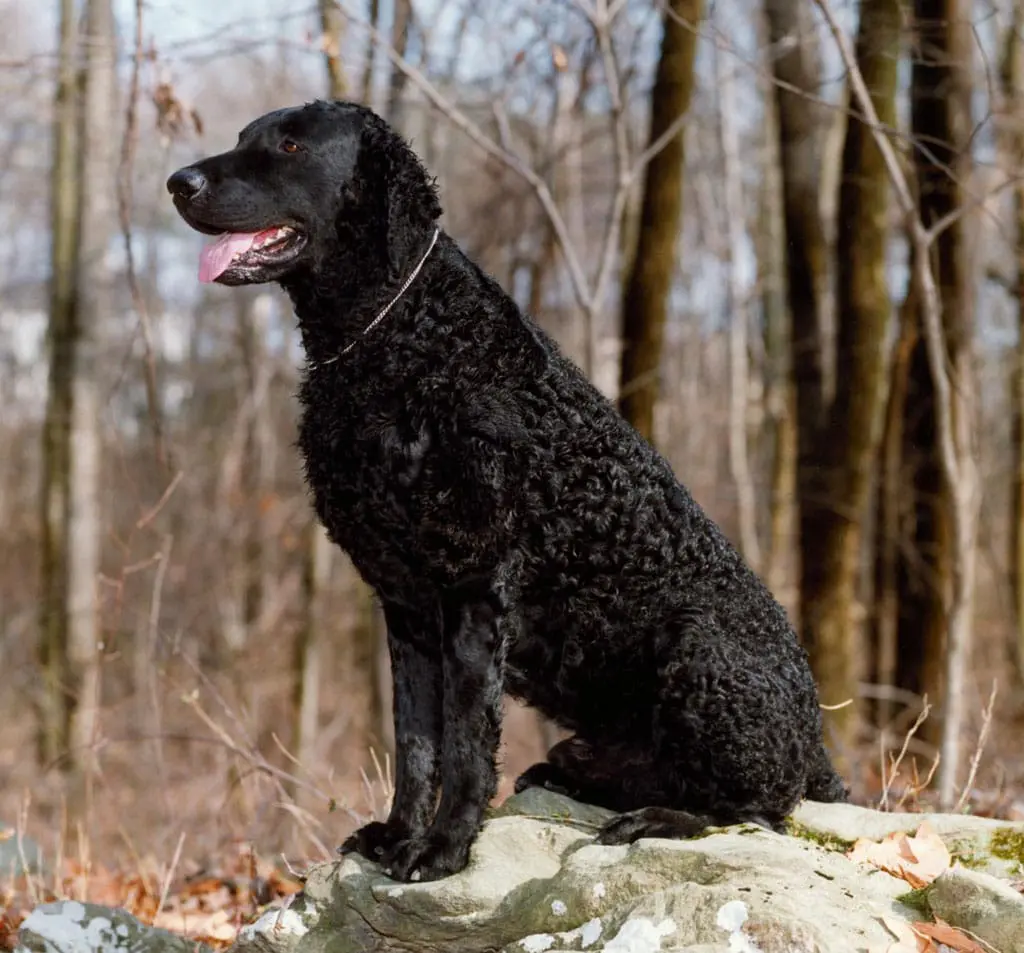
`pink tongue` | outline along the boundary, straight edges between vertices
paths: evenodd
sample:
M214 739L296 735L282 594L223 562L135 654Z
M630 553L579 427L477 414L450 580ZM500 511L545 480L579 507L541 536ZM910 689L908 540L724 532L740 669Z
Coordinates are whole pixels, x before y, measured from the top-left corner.
M227 269L234 257L249 250L259 233L225 233L217 238L214 242L204 247L200 257L199 280L206 283L213 282Z

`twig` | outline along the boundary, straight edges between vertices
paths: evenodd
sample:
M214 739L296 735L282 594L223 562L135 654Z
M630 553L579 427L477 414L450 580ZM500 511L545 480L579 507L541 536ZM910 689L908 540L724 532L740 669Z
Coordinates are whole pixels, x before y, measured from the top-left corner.
M849 698L841 702L833 705L819 704L819 708L825 711L836 711L844 709L854 704L854 698Z
M183 471L179 470L175 474L164 491L157 503L138 520L135 525L135 529L141 529L147 526L157 515L166 503L177 487L183 477Z
M963 810L969 798L983 753L990 729L998 687L998 680L994 679L988 702L983 712L983 719L975 751L970 762L970 768L967 780L955 807L953 812L958 813Z
M887 777L883 758L883 788L880 799L878 809L882 811L888 810L889 793L893 782L898 774L899 768L905 756L911 740L930 713L931 708L926 695L922 700L922 709L914 723L905 736L899 755L891 765Z
M162 910L166 902L175 871L180 860L184 842L186 837L186 832L182 829L171 862L166 871L163 879L162 886L157 907L154 916L158 916Z
M29 887L29 893L33 907L39 903L39 896L36 888L35 879L32 875L25 852L24 839L24 831L27 825L28 812L31 801L31 793L26 791L16 827L16 844L18 856L25 877Z

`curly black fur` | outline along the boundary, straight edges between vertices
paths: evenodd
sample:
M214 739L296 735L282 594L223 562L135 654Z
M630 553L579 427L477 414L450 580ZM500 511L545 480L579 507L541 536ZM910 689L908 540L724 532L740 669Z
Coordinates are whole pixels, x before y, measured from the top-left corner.
M433 183L410 148L371 111L352 104L319 102L267 115L245 129L236 148L183 171L204 178L198 195L169 183L189 223L208 231L291 223L307 241L279 279L294 303L308 359L299 442L319 517L384 604L394 681L397 769L395 801L388 821L360 829L345 845L381 862L399 879L439 877L462 869L494 789L503 691L518 696L575 734L519 780L551 786L627 814L603 832L605 842L624 842L646 834L687 836L709 825L751 820L777 829L799 799L842 800L846 791L825 753L816 691L806 659L782 608L655 452L507 295L442 233L415 280L379 327L362 334L424 256L441 212ZM235 280L264 280L269 273L256 269ZM299 144L298 154L278 149L283 138Z

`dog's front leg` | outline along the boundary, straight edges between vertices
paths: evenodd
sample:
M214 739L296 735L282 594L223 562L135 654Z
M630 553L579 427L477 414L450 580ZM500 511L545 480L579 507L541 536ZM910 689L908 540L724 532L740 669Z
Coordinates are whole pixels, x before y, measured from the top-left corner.
M399 845L384 865L397 880L434 880L462 870L468 862L470 847L479 830L486 807L497 790L496 756L500 739L506 630L511 621L494 589L476 587L461 589L445 602L443 641L443 735L441 759L441 796L436 817L428 831Z
M424 652L418 648L413 636L422 635L425 619L385 601L384 610L387 627L393 686L396 757L395 794L387 822L371 822L353 833L340 848L342 853L355 851L372 860L384 861L398 843L424 835L430 825L436 804L442 735L443 672L441 656L442 631L436 631L436 653Z

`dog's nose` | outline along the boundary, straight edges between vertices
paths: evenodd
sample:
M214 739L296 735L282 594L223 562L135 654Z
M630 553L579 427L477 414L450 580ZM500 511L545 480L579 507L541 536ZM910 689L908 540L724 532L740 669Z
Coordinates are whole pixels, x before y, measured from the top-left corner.
M173 196L188 200L195 198L206 186L207 180L204 174L194 167L185 167L172 174L167 181L167 189Z

